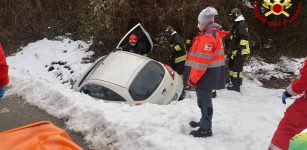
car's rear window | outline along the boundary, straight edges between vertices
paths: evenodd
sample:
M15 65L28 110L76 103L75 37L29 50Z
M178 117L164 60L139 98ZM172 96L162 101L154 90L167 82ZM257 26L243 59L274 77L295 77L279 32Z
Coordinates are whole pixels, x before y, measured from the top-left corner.
M125 99L115 92L107 88L100 85L94 84L87 84L82 87L80 92L84 92L84 93L89 95L95 98L106 100L113 101L126 101Z
M136 77L132 83L129 89L129 92L134 101L140 101L145 100L151 96L158 87L163 79L165 74L165 70L164 70L163 66L158 63L154 61L151 61L146 64Z

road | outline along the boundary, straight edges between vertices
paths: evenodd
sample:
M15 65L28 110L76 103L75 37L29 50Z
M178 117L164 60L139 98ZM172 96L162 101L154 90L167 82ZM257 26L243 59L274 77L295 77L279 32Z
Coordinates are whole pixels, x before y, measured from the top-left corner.
M83 139L82 135L69 130L66 127L64 120L59 119L48 114L44 111L39 109L38 107L27 104L25 100L22 98L16 95L12 95L6 97L0 101L0 132L4 131L18 127L36 122L43 121L49 121L56 125L57 126L65 130L76 144L77 144L85 150L91 150L88 145Z

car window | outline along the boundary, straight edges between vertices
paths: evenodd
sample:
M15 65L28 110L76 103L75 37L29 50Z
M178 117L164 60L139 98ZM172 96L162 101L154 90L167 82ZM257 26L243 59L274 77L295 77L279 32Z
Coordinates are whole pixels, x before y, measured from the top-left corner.
M115 101L126 101L125 99L115 92L105 87L95 84L86 84L81 88L81 92L85 92L84 93L89 95L95 98L106 100Z
M158 63L154 61L151 61L146 64L136 77L132 83L129 89L129 92L132 98L136 101L140 101L145 100L150 97L153 93L158 87L163 79L165 74L165 71L163 67Z
M81 85L87 77L93 70L97 68L97 66L101 64L106 58L108 56L106 56L104 57L90 68L86 74L84 76L80 82L78 86L78 87L81 86Z

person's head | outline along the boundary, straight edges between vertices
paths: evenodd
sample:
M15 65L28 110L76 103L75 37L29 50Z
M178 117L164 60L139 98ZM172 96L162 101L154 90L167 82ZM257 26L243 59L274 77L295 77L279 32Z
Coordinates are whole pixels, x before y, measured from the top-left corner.
M214 22L214 18L217 14L218 16L218 14L217 10L213 7L209 6L210 7L207 7L201 11L198 17L198 27L200 31L203 31L204 30L206 25L212 22Z
M131 34L129 37L129 41L130 45L135 46L137 42L137 36L135 34Z
M235 21L239 18L237 17L242 17L244 21L244 18L242 14L240 9L238 8L233 8L230 12L229 14L230 18L232 21Z

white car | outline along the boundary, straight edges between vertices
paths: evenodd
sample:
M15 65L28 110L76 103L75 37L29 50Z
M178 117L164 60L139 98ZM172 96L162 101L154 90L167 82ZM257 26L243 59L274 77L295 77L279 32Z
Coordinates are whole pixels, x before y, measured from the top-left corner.
M108 101L119 102L124 102L133 105L139 105L147 102L157 104L168 104L172 101L178 100L183 90L183 82L181 76L179 75L168 66L146 57L133 53L122 51L118 51L116 52L112 52L108 55L104 57L100 57L74 85L74 90L87 94L95 98Z

